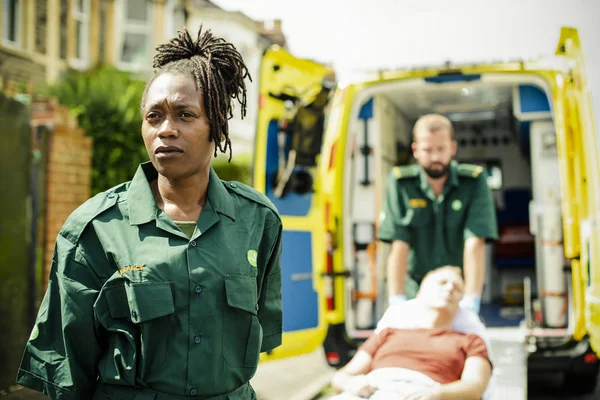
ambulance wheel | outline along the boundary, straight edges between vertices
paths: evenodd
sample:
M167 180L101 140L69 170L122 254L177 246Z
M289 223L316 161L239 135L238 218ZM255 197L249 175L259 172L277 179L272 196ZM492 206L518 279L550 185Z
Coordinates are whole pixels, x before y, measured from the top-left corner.
M566 390L572 394L579 395L591 393L594 391L597 385L598 373L566 373L564 383Z

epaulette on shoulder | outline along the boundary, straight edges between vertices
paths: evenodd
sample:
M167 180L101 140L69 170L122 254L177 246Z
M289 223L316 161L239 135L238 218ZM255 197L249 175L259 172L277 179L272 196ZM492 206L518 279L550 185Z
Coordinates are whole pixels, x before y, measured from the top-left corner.
M126 187L126 183L114 187L106 191L97 194L86 201L73 211L67 219L60 230L59 234L64 237L72 243L76 244L85 228L94 218L116 205L119 199L120 193L124 191Z
M414 165L398 166L394 167L393 169L393 173L396 178L399 179L414 178L419 176L418 166Z
M462 177L477 178L483 171L483 167L476 165L464 163L458 164L457 171L457 172L460 177Z
M275 206L268 197L250 186L236 181L223 181L224 185L237 194L249 200L262 205L270 209L280 218L279 212Z

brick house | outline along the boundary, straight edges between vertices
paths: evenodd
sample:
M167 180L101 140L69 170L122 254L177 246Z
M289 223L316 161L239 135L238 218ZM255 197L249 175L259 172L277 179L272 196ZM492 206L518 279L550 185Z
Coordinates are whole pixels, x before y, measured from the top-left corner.
M194 31L201 24L234 43L243 54L254 77L258 76L262 52L271 44L285 45L285 38L281 31L281 22L268 23L253 21L242 13L223 10L209 0L3 0L0 16L0 91L12 96L21 94L24 101L30 103L33 129L38 131L43 126L51 127L52 134L48 141L47 180L44 184L45 217L43 230L46 243L39 245L45 249L42 254L46 277L55 237L67 216L90 195L91 156L93 144L69 117L67 110L52 101L31 101L30 95L47 83L56 83L68 69L87 69L99 63L111 64L122 70L138 73L143 77L150 74L152 57L155 47L175 35L183 25ZM234 118L231 122L233 141L241 152L251 152L258 101L251 101L245 121ZM258 93L258 82L255 78L248 88L250 98ZM32 151L39 151L37 134L32 134Z
M215 12L225 19L229 13L207 0L3 0L0 16L0 84L0 88L14 85L23 88L56 82L67 68L85 69L99 62L115 65L120 69L144 73L150 73L152 55L156 46L176 34L177 29L185 26L191 11L214 21ZM285 39L281 31L280 20L272 24L256 23L256 34L268 42L285 45Z
M9 84L38 86L46 82L55 83L66 68L85 69L99 62L116 65L120 69L141 72L150 70L151 54L156 45L174 34L177 28L185 24L185 0L4 0L0 20L0 30L2 37L0 44L0 75L5 87Z

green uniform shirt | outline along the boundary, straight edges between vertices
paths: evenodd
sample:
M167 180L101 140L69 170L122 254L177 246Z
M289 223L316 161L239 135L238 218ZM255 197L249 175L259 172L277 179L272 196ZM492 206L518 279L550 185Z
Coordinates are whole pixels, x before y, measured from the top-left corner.
M248 383L256 370L260 352L273 349L281 343L282 328L280 259L282 224L276 209L265 196L243 184L221 181L211 168L206 204L190 238L156 205L149 183L158 176L151 163L141 165L131 182L120 185L87 201L68 218L57 238L47 290L41 306L18 373L18 383L48 394L53 399L88 399L129 398L175 399L186 396L252 400L255 396ZM147 397L140 395L139 390L150 393Z
M378 233L379 240L386 242L397 240L406 242L410 247L406 293L407 297L414 297L422 279L427 272L441 266L448 265L463 266L464 241L471 236L494 240L498 238L495 207L482 167L468 164L459 164L452 160L448 177L442 194L436 197L427 180L424 170L418 164L393 168L390 174L384 204L379 218L380 222Z

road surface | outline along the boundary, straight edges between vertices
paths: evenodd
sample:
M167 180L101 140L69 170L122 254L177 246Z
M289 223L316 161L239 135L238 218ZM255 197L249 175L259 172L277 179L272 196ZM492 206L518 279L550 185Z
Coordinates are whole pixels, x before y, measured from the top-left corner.
M256 391L259 400L326 400L328 396L317 397L319 392L327 387L334 370L327 365L321 349L310 354L289 359L269 362L260 365L256 375L252 380L252 384ZM550 376L530 384L530 395L528 400L600 400L600 385L593 394L585 396L572 396L560 389L561 379L554 376ZM22 389L6 396L0 396L0 400L40 400L47 399L47 397L26 389ZM496 341L502 341L503 333L496 336ZM502 396L497 399L507 400L513 398ZM510 379L510 375L505 375L505 379Z

